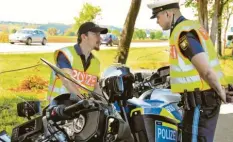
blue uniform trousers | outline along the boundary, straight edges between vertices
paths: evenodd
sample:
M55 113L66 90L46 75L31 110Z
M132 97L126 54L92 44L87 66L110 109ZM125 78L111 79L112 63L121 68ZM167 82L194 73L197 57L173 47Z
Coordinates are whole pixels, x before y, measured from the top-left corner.
M182 136L182 142L213 142L214 138L215 131L219 114L220 110L220 103L213 106L204 106L198 105L194 108L192 108L189 110L185 110L184 115L183 121Z

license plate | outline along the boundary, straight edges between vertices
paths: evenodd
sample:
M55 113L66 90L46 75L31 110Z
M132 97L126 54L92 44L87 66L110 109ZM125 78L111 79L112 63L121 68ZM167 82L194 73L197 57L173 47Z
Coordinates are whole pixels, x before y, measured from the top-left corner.
M159 121L155 121L155 138L156 142L176 142L177 140L178 133L177 130L177 126L169 123Z

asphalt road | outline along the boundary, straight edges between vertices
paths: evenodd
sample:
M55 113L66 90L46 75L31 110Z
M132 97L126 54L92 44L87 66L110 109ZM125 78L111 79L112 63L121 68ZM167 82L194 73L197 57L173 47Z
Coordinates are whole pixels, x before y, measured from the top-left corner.
M233 142L233 114L221 114L219 117L219 118L216 131L214 142Z
M52 52L63 47L70 46L74 45L76 43L48 43L48 44L44 46L40 44L33 44L29 46L22 43L13 44L5 43L0 43L0 53L6 54L11 53L41 53ZM155 42L139 42L135 43L131 43L131 47L135 48L146 47L151 47L164 46L168 46L168 42L159 42L161 43ZM100 48L102 50L112 49L116 49L118 47L114 46L112 47L104 45L101 45Z
M224 104L226 105L222 105L220 112L219 120L217 126L215 138L214 142L233 142L233 104ZM0 54L9 54L28 53L40 53L53 52L54 50L67 46L75 44L73 43L49 43L45 46L44 46L37 44L33 44L29 46L28 46L24 44L16 44L12 45L8 43L4 43L0 44ZM151 48L149 47L168 46L168 43L166 42L157 43L155 42L150 42L146 43L142 42L143 43L131 43L131 48L135 48L146 47ZM113 46L115 47L108 47L104 45L101 45L100 49L103 50L112 49L117 47Z

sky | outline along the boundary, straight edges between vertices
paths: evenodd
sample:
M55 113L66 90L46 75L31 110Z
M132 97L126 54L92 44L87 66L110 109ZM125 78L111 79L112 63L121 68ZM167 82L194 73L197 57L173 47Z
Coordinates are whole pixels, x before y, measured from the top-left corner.
M1 0L0 17L0 21L9 21L26 22L43 24L44 23L56 23L73 24L75 15L77 17L84 3L86 2L90 3L95 6L100 6L101 10L101 16L97 18L96 22L101 25L110 25L119 27L123 27L128 11L130 6L131 0ZM156 24L156 19L151 20L150 18L152 11L147 7L146 2L148 0L142 0L140 9L135 26L136 28L151 29L157 29L161 28ZM184 8L182 5L181 10L186 18L191 19L195 19L193 10L189 8ZM184 3L185 0L180 0L180 4Z

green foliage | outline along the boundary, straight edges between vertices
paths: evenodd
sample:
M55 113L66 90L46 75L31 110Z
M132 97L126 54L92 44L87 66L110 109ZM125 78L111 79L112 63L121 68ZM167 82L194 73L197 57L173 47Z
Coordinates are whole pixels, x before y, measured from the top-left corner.
M223 20L225 20L230 17L233 13L233 7L232 6L233 0L230 0L230 2L226 3L223 8L223 17L222 15Z
M150 35L150 39L158 39L162 38L163 34L162 31L154 31L156 32L151 32Z
M4 93L1 93L0 104L0 130L6 130L7 134L11 135L12 131L12 129L16 126L21 124L27 121L27 119L26 118L18 117L17 114L17 103L19 103L28 100L28 101L35 100L39 100L33 95L29 96L25 96L26 93L21 94L9 92ZM43 109L48 103L46 102L42 102L41 105ZM9 93L7 94L5 93Z
M99 14L100 16L101 9L98 5L97 7L92 5L88 3L86 3L82 6L84 7L80 10L82 11L80 12L78 17L74 17L75 23L73 26L74 31L77 31L81 24L85 23L83 22L93 21Z
M186 0L184 4L185 6L186 7L197 8L197 1L190 0Z
M47 31L48 34L52 36L57 35L57 29L55 28L49 28Z
M150 39L153 39L151 40L155 39L155 32L150 32Z
M135 29L135 30L133 34L133 39L145 39L146 37L146 32L144 30L140 29Z

